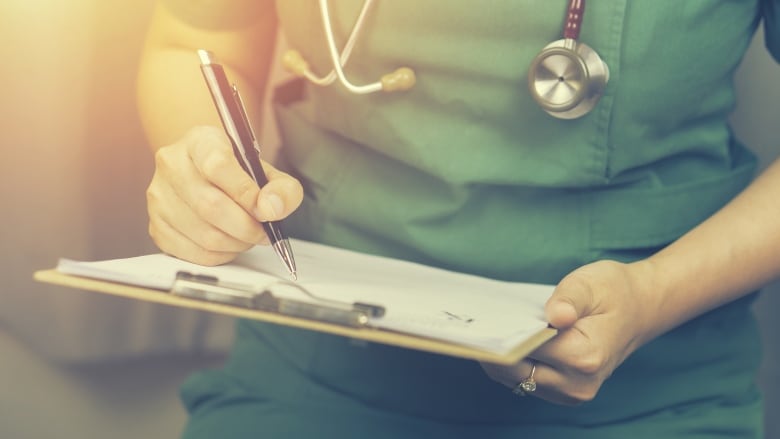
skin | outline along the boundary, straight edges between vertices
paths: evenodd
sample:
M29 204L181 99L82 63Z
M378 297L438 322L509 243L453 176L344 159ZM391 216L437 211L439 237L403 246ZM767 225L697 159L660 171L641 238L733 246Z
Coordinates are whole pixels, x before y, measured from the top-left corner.
M254 245L268 242L259 221L279 220L287 216L301 204L303 192L299 182L269 164L278 153L274 149L264 148L262 164L269 181L262 189L243 171L235 158L198 68L197 49L207 48L217 54L228 76L242 92L243 100L254 126L260 126L262 94L267 78L276 35L275 11L269 11L251 26L228 32L208 31L194 28L176 19L164 7L158 6L154 11L141 61L138 78L138 104L143 125L155 156L155 173L147 191L150 236L163 252L204 265L215 265L227 262Z
M560 404L574 405L593 399L604 380L638 347L667 331L703 313L741 297L780 276L780 206L775 202L780 194L780 163L776 161L749 187L717 213L664 249L647 259L628 264L606 261L600 261L581 267L564 278L557 286L545 309L548 321L561 331L559 335L532 354L530 359L512 367L483 366L487 373L498 382L512 387L530 374L532 361L538 361L534 377L540 387L534 395Z
M593 399L604 381L636 349L661 334L705 312L736 299L780 276L780 203L780 164L775 163L728 205L675 242L647 259L627 264L613 261L599 261L574 270L559 283L544 309L549 323L560 330L558 336L514 366L481 365L489 377L511 389L530 374L533 362L537 365L534 375L538 388L532 395L559 404L574 405ZM196 49L207 48L218 54L229 75L241 89L249 114L260 120L263 87L266 82L276 34L275 12L269 11L250 26L238 30L211 32L186 25L158 6L154 14L138 77L139 110L155 157L156 170L148 189L149 233L163 252L204 265L224 264L253 245L268 242L258 221L282 220L299 206L303 195L299 182L263 161L270 182L261 189L241 169L232 152L197 68ZM263 151L263 158L272 161L277 151Z

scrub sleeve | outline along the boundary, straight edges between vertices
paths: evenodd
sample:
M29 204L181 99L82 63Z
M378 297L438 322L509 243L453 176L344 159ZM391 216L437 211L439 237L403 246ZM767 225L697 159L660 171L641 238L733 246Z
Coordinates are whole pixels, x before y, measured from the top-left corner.
M337 85L321 88L295 82L277 90L276 109L286 166L304 183L306 196L303 204L286 226L297 237L501 279L553 283L578 266L603 258L630 261L650 255L713 213L750 182L756 159L732 135L726 120L735 103L731 78L763 14L772 51L778 54L777 1L732 1L678 0L589 2L580 36L610 65L611 77L604 96L591 114L573 121L554 120L535 105L524 86L528 65L540 48L559 37L567 1L496 1L488 8L473 8L474 2L444 0L376 2L346 72L355 83L367 83L404 64L417 70L418 84L405 94L354 96ZM224 369L195 373L181 389L190 416L185 438L304 437L517 437L638 438L761 437L762 404L753 380L760 358L758 334L747 297L694 319L642 347L608 378L595 400L575 408L558 406L533 398L519 398L485 376L478 363L249 321L238 322L236 344ZM321 75L330 70L318 10L309 0L283 0L275 5L287 39ZM190 22L213 28L244 21L249 13L209 19L207 0L194 9L179 0L169 0L168 6ZM336 41L344 42L363 1L330 2ZM261 2L235 1L256 15ZM222 1L222 15L232 10Z

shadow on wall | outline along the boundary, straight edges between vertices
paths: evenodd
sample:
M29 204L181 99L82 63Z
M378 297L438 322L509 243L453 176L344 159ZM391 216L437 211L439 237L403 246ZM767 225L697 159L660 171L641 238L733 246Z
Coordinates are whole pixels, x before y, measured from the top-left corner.
M0 16L10 24L0 29L4 43L0 48L2 58L13 61L0 70L0 81L16 86L7 88L0 104L4 158L0 163L0 199L4 215L0 236L3 247L0 274L4 280L1 290L0 326L49 358L65 362L97 361L147 354L216 349L223 352L229 344L232 330L229 318L214 318L198 313L65 289L32 282L33 271L53 267L60 256L81 259L99 259L131 256L156 251L147 233L145 190L152 174L152 155L145 143L136 111L134 81L145 28L154 1L135 1L131 7L118 7L112 2L84 0L77 2L46 2L45 8L38 2L2 2ZM215 332L208 329L215 320L222 329Z
M84 119L87 123L84 147L87 172L84 182L84 193L88 200L90 253L95 259L143 254L155 249L148 237L146 223L145 189L153 172L153 158L143 136L135 104L135 78L146 20L151 12L151 1L133 1L134 7L123 8L120 12L112 2L94 1L94 34L100 36L91 47L88 61L91 67Z

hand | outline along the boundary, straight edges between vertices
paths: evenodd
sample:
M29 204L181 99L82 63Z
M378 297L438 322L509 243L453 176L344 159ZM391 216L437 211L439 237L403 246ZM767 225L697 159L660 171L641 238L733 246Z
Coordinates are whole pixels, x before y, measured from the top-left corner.
M600 261L580 268L571 273L560 282L544 308L548 322L559 331L558 335L532 353L530 357L513 366L482 364L483 368L492 379L512 389L530 375L534 363L536 368L533 376L538 388L531 394L554 403L574 405L593 399L603 383L628 356L651 337L650 314L654 309L648 278L652 279L647 267L641 262L626 264L610 261Z
M222 129L214 127L195 127L179 141L159 149L155 155L155 172L147 191L147 202L149 217L149 232L156 245L164 252L180 258L204 265L216 265L228 262L254 245L269 242L259 221L279 220L287 216L300 205L303 195L302 187L297 180L264 162L263 167L270 182L261 189L242 168L233 154L229 140Z

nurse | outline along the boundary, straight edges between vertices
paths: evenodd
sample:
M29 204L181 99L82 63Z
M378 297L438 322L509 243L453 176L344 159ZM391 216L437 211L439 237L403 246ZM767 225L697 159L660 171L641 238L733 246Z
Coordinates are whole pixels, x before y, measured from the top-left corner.
M557 284L545 314L560 334L519 364L503 367L372 344L358 344L344 338L239 320L234 350L224 368L195 374L182 386L182 397L190 415L185 438L500 437L741 437L762 438L762 401L753 381L760 357L757 331L749 307L756 289L780 275L780 164L774 164L754 181L755 158L731 133L726 119L735 104L731 76L762 19L769 49L780 59L779 0L597 1L494 1L477 8L471 1L411 0L338 2L238 0L202 2L162 0L155 10L139 74L139 106L157 166L148 190L149 230L160 250L202 264L221 264L266 238L258 221L284 220L291 236L500 279ZM198 69L197 48L215 52L236 84L257 127L278 26L296 51L290 67L304 77L277 89L273 101L283 146L262 152L270 183L259 189L236 162ZM385 94L381 76L401 70L390 82L402 89Z

